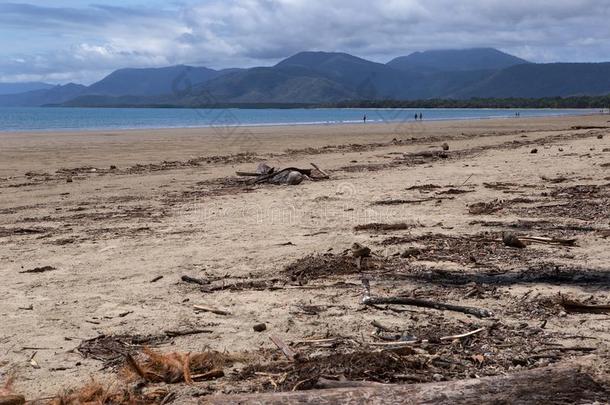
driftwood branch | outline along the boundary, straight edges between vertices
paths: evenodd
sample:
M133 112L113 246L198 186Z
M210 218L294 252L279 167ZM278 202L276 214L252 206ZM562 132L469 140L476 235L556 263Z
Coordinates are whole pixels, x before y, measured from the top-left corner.
M565 298L562 298L561 304L568 313L610 313L610 305L591 305L582 303L578 301Z
M446 310L468 314L483 318L492 316L491 312L485 309L457 305L406 297L375 297L365 296L361 302L365 305L372 306L385 304L394 305L405 305L414 306L437 309L438 310Z
M314 163L310 163L312 167L314 167L321 175L322 173L322 178L327 179L331 178L330 177L329 174L324 171L315 164Z
M194 305L193 307L196 311L209 312L220 315L231 315L231 313L227 311L205 306L198 305Z
M522 236L524 237L520 237L521 240L533 243L545 244L549 245L572 246L576 244L577 239L573 238L573 239L546 238L540 237L526 236Z
M210 284L210 281L203 279L196 278L185 275L184 274L181 278L182 281L189 283L201 285L206 285Z
M271 337L270 335L270 340L281 350L284 355L288 360L293 361L298 358L298 353L297 353L290 348L280 337L276 335L272 335Z
M384 385L350 386L346 388L258 394L246 394L209 396L202 399L200 404L336 404L421 404L466 404L470 405L503 403L507 404L558 403L574 403L606 401L608 397L608 386L604 386L601 381L607 384L608 372L597 381L589 373L589 368L575 363L563 363L548 367L492 377L434 383L399 385ZM321 385L330 384L327 380L321 380Z

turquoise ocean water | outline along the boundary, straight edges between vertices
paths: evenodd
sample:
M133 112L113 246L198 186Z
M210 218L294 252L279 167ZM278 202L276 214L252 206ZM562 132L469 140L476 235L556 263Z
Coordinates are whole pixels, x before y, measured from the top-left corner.
M424 121L505 118L515 119L515 113L520 112L520 118L588 114L599 112L597 110L559 109L380 109L164 109L144 108L140 109L116 108L0 108L0 132L27 131L94 130L165 128L214 127L284 125L344 124L362 123L365 115L369 124L381 123L412 122L416 113L422 113Z

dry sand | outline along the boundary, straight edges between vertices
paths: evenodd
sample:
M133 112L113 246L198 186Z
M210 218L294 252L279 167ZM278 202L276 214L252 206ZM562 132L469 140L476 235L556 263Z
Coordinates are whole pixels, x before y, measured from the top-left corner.
M74 349L85 339L114 334L146 335L196 328L210 329L210 333L175 338L162 344L159 350L252 352L273 347L268 337L273 332L288 341L340 336L374 343L372 320L420 338L463 332L501 322L503 339L522 338L512 349L489 334L485 366L467 376L494 374L538 366L591 352L607 359L610 339L609 314L567 314L554 304L558 292L589 303L610 304L610 168L610 116L581 117L371 125L58 133L0 134L0 381L11 372L15 375L15 390L31 398L51 396L91 378L114 379L115 374L96 359L84 358ZM408 295L493 310L494 320L479 319L459 313L411 307L405 312L361 307L361 276L349 256L341 256L356 241L371 248L375 255L362 269L376 295ZM235 170L252 171L261 160L275 167L308 167L312 161L330 173L332 179L293 186L245 185L233 180ZM532 244L523 250L511 249L496 241L505 229L521 235L577 238L577 247ZM274 389L256 380L235 382L228 378L179 389L181 402L194 393L259 389ZM198 286L180 281L183 275L232 283L259 279L277 288L259 290L251 287L202 292ZM355 225L407 223L409 229L389 231L354 231ZM288 265L313 253L329 255L300 263L301 276L291 278L283 272ZM479 215L469 213L469 204L496 201L497 212ZM538 355L553 342L568 347L588 347L590 351L552 351L553 356ZM230 310L230 316L194 312L194 303ZM421 370L421 380L455 378L451 371L441 372ZM444 141L451 145L447 158L410 154L438 150ZM421 250L412 258L396 256L411 246ZM373 205L375 201L412 200L397 205ZM55 270L39 273L22 272L49 265ZM253 332L253 324L266 322L267 332ZM313 273L316 259L332 264ZM331 270L347 262L342 275ZM28 361L34 353L39 369ZM515 357L523 357L523 363L509 361Z

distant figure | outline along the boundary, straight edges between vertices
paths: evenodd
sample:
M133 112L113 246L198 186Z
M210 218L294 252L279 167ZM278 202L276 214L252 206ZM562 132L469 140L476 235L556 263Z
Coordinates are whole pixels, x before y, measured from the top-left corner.
M363 117L363 121L365 125L367 120L367 115L365 114Z
M418 115L416 112L414 117L416 121L417 119L418 121Z
M421 112L419 115L419 119L420 121L423 120L423 116Z

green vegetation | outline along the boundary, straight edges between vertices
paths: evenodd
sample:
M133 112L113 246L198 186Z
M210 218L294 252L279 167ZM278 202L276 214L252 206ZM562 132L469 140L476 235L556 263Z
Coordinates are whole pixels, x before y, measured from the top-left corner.
M403 101L395 100L347 101L343 102L318 105L318 107L339 108L584 108L603 109L610 108L610 95L604 96L555 97L551 98L473 98L466 100L440 99L418 100L409 100Z

